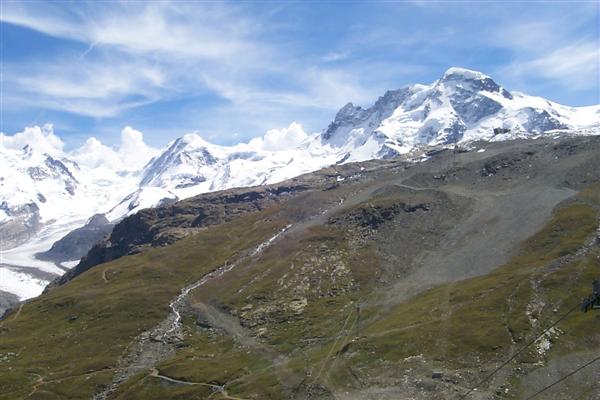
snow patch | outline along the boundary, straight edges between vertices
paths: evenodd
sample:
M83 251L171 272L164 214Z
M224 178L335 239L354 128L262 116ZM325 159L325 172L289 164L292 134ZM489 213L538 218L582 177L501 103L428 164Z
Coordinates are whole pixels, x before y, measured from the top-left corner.
M19 299L21 301L40 295L43 291L49 281L37 278L32 275L20 271L16 271L0 264L0 290L3 291L15 294Z

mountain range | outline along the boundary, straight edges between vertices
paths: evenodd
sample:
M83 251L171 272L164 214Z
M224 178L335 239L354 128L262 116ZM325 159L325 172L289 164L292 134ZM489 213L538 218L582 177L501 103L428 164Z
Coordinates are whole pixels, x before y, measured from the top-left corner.
M395 158L336 164L279 183L217 191L139 211L124 218L72 268L54 282L40 295L13 307L0 321L0 400L28 399L163 400L175 399L410 400L522 400L534 397L549 400L600 399L598 309L580 310L582 298L593 299L593 283L600 269L600 135L550 135L532 139L470 143L457 150L433 148L421 162ZM74 245L107 224L107 218L97 215L52 246L52 257L64 253L68 241Z
M222 146L209 143L196 134L188 134L171 142L161 151L144 144L142 134L128 127L123 130L120 150L113 150L92 137L80 148L66 153L61 142L49 126L27 128L21 133L11 136L3 134L0 161L2 197L0 204L0 233L3 239L0 290L17 295L21 299L37 296L49 281L75 265L86 250L108 233L114 223L143 209L223 189L271 184L328 166L373 159L399 158L410 161L424 161L432 150L448 147L467 149L478 141L489 142L563 134L591 135L600 133L600 106L568 107L541 98L507 90L483 73L460 68L449 68L441 78L428 85L415 84L387 92L368 108L347 104L339 110L332 122L320 133L306 134L296 122L284 129L269 131L262 137L232 146ZM82 235L68 235L73 229L84 229L87 239L76 246L68 244Z

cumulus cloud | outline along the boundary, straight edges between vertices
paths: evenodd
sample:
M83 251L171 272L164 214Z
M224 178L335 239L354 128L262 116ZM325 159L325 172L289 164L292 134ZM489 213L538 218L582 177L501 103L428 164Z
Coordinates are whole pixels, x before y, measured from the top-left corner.
M63 153L64 142L58 137L54 133L52 124L47 124L42 127L38 126L27 127L21 132L11 135L0 133L0 147L19 150L28 145L36 151L42 153L46 153L52 156L61 156Z
M142 133L128 126L121 131L121 142L119 147L115 149L105 145L95 137L90 138L80 147L70 154L73 159L80 164L92 168L103 166L116 170L133 171L141 169L151 158L158 154L159 150L149 146L144 142Z
M107 167L114 170L123 171L133 171L141 169L150 159L158 154L159 150L147 145L144 141L142 132L136 130L128 126L121 131L121 144L115 148L106 145L94 137L88 138L84 144L75 150L68 152L64 152L64 143L60 137L55 134L51 124L47 124L42 127L38 126L27 127L21 132L11 135L0 133L0 147L15 150L20 150L27 145L38 153L46 153L54 157L69 157L79 164L90 168Z
M87 139L85 143L80 147L72 152L71 156L78 164L92 168L96 168L102 166L106 166L112 169L121 169L122 165L121 159L115 150L105 145L100 141L94 137L92 137Z
M301 125L293 121L288 128L276 129L269 130L264 136L252 139L248 144L251 147L258 150L271 151L277 151L293 149L302 143L308 136L303 130Z
M144 141L142 132L136 130L128 126L121 131L121 144L119 148L119 155L127 169L140 169L154 156L158 155L159 150L149 146Z

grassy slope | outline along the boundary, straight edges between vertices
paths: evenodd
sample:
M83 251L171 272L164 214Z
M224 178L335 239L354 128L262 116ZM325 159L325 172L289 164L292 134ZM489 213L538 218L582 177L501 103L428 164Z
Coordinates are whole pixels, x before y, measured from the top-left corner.
M33 398L88 398L102 385L111 382L113 368L118 358L136 335L152 327L167 315L169 302L182 287L223 264L239 251L253 246L273 234L284 222L273 219L266 222L256 223L273 214L272 210L240 218L233 223L228 223L210 228L164 249L154 249L142 254L125 257L92 269L70 282L24 305L19 315L8 316L0 329L0 354L17 353L8 355L2 366L0 377L0 398L10 399L23 398L36 389ZM45 384L36 384L41 378ZM103 272L108 282L103 280Z
M261 336L261 349L230 342L222 332L197 329L192 318L186 320L187 335L184 349L174 358L158 366L161 373L184 381L226 384L230 391L250 398L277 399L290 396L290 392L304 377L304 369L316 361L302 353L311 348L306 339L316 337L318 342L326 342L337 335L351 304L373 284L373 277L365 271L376 271L371 246L361 249L349 250L339 230L320 227L310 230L295 240L286 241L286 245L269 248L254 264L247 264L231 272L226 279L205 285L202 291L195 292L194 301L210 302L241 316L251 326L248 330L257 333L257 329L267 327L269 332ZM123 387L120 393L122 398L159 399L165 396L156 378L140 375ZM286 306L297 298L307 298L307 306L300 314ZM210 392L205 387L193 386L182 389L188 395L201 395ZM292 289L283 285L286 280L294 281L301 276L303 284ZM282 362L280 366L272 366L275 357L289 357L287 362ZM328 278L337 265L340 278L333 282ZM248 313L238 311L249 304L255 307ZM351 270L340 273L342 265L352 265ZM290 271L289 266L295 264L298 274ZM253 316L261 322L256 326L252 326ZM140 387L151 387L157 390L140 391ZM319 263L315 253L325 257ZM214 359L205 357L207 353L216 355Z
M185 319L186 337L176 356L157 367L166 376L198 383L227 384L228 393L249 398L279 398L292 396L292 389L310 373L309 383L324 369L319 382L332 389L357 387L356 374L365 382L385 369L399 371L413 365L409 357L420 355L433 367L464 372L461 383L473 382L480 365L495 364L541 329L532 326L525 312L535 297L544 303L535 317L544 324L575 304L590 288L590 282L600 267L597 252L554 269L546 268L554 260L577 251L594 230L597 222L597 191L587 191L574 202L557 211L546 227L525 243L515 259L489 275L437 287L389 310L373 304L362 312L366 321L359 340L351 341L353 302L371 295L379 269L377 253L372 245L350 245L345 231L337 227L315 227L299 236L270 248L260 256L228 274L227 278L209 284L193 295L193 302L209 304L238 318L248 336L260 336L260 346L245 344L219 329L199 329L191 312ZM0 376L0 398L22 398L32 391L40 375L46 384L38 385L33 398L85 398L110 381L114 364L132 338L159 322L168 312L168 303L183 286L222 264L238 252L261 241L283 225L283 221L262 222L269 212L261 212L209 229L166 248L125 258L94 268L68 284L24 306L19 318L9 317L0 329L0 353L17 352L2 362L5 371ZM124 399L205 398L213 391L206 385L172 385L145 373L127 381L113 397ZM574 315L560 325L562 333L547 358L586 347L600 348L600 337L583 335L598 324L592 313ZM528 365L538 360L540 356L529 351L517 360ZM306 306L299 312L291 305L305 298ZM101 278L105 270L108 284Z
M597 211L585 203L598 204L598 199L588 197L557 211L548 225L524 244L517 256L507 264L488 275L442 286L426 292L400 305L369 326L361 339L351 345L344 362L356 369L376 371L382 363L391 362L398 371L415 366L411 361L416 356L428 360L429 370L435 369L455 371L464 369L467 380L476 381L473 371L488 364L495 365L540 332L552 321L578 303L591 289L591 282L600 269L600 251L594 249L584 258L562 264L557 268L549 269L550 264L559 258L575 253L589 238L597 226ZM576 312L558 326L562 333L547 356L554 357L567 352L600 347L600 335L590 335L598 325L597 317L593 313L583 314ZM529 364L544 358L532 349L517 357L517 362ZM540 322L533 328L526 313L534 300L543 305L531 315ZM337 382L345 378L341 372Z
M390 310L376 306L363 310L363 318L370 322L362 328L361 339L352 341L354 322L352 314L354 301L367 298L372 291L377 271L377 257L371 245L349 248L344 231L333 227L314 228L294 240L272 247L253 263L236 270L226 279L208 285L194 295L194 301L210 303L238 317L252 335L260 336L267 350L289 357L273 368L263 349L257 349L227 340L228 335L218 330L197 329L192 318L188 318L186 347L175 358L158 366L162 374L187 381L226 384L229 392L245 398L280 398L294 396L290 382L296 385L314 381L321 370L320 382L332 390L357 386L355 375L365 373L364 380L384 372L381 367L398 371L415 365L409 358L420 354L428 363L428 367L464 372L460 384L466 385L475 380L480 366L497 363L540 331L540 327L578 302L589 290L592 278L599 268L596 250L584 259L566 263L556 270L546 269L552 261L576 252L595 229L597 221L597 196L589 194L557 211L548 225L523 245L519 253L511 262L489 275L441 286L426 292ZM562 335L547 356L552 357L586 347L600 347L600 338L584 336L596 322L592 314L576 314L560 325ZM122 398L163 398L170 389L149 376L140 376L123 388ZM351 272L334 291L327 280L337 262L345 265ZM525 313L535 294L545 304L535 316L541 324L533 328ZM527 352L516 361L531 368L542 357L534 352ZM286 307L293 299L307 298L306 308L299 315ZM186 395L208 393L205 387L179 387ZM220 362L208 362L204 356L207 348L217 352ZM140 388L155 388L139 397Z

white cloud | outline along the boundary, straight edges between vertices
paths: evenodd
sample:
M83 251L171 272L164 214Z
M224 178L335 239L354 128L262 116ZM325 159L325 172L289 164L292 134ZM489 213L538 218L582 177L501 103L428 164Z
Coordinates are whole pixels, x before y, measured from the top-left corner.
M524 54L539 53L555 46L564 39L565 32L555 28L555 21L515 21L492 27L488 35L485 34L485 29L482 33L483 36L479 38L501 48L510 48L514 53Z
M11 102L39 106L51 109L62 110L93 117L102 117L113 116L125 110L160 99L160 88L165 82L165 77L160 69L141 60L122 59L118 61L104 62L77 59L55 64L30 64L25 66L6 63L5 74L10 78L4 87L9 91Z
M276 10L287 6L260 8L227 2L195 4L168 2L121 2L111 3L79 2L72 7L52 2L4 2L1 20L66 40L63 53L45 53L45 59L31 57L25 64L7 59L4 64L4 107L19 110L27 107L57 110L95 118L127 117L127 111L155 102L175 100L180 107L172 115L180 132L200 129L209 136L220 135L230 140L234 131L243 139L274 126L283 126L292 120L299 120L312 129L322 129L338 108L349 101L367 106L386 90L410 83L439 69L437 64L449 62L447 54L459 54L464 63L473 63L471 53L484 48L507 57L498 79L507 77L509 89L515 81L526 82L534 75L578 87L595 72L584 64L589 57L578 57L577 48L563 54L578 62L567 62L568 69L553 65L561 56L559 50L573 45L573 37L577 37L576 18L568 18L569 24L560 24L540 11L540 18L501 15L503 7L497 6L494 12L482 8L468 21L458 14L473 13L473 7L441 6L436 3L421 11L449 15L436 29L411 29L402 24L376 23L373 17L360 18L320 44L307 48L303 38L297 40L298 26L290 27L296 17ZM393 5L387 11L405 13L406 8ZM471 35L471 24L481 26L476 35ZM161 115L163 126L170 123L169 116ZM528 85L518 85L520 89L527 91Z
M269 130L263 137L258 137L251 140L248 144L252 148L257 150L274 151L289 150L298 147L308 136L303 130L301 125L293 121L288 128L276 129Z
M101 166L105 166L114 170L131 171L135 171L141 169L150 159L158 154L159 150L149 146L144 142L142 133L128 126L121 131L121 143L117 149L104 145L101 141L94 137L89 138L82 146L72 152L70 155L75 161L82 165L92 168L96 168Z
M158 155L159 151L156 149L149 146L144 142L142 133L128 126L121 131L121 144L119 148L119 155L124 165L129 169L134 169L134 170L142 168L152 157Z
M262 30L252 21L240 14L234 6L206 3L199 7L178 3L161 2L113 4L109 7L95 7L83 2L72 8L65 8L53 3L24 3L10 2L3 6L2 21L26 27L56 37L78 41L89 46L79 57L72 53L58 54L47 59L24 63L5 62L5 97L18 105L47 108L99 118L116 116L129 109L174 96L187 96L206 92L207 88L201 77L203 71L226 80L253 80L256 74L265 74L269 69L270 60L275 59L269 46L251 38Z
M234 7L217 4L204 3L201 7L181 2L169 2L129 3L113 4L108 7L90 7L82 3L76 11L68 12L58 4L35 4L31 7L22 3L10 2L4 6L2 20L11 23L27 27L52 36L80 41L96 46L114 46L131 53L145 54L158 52L176 56L216 60L237 56L243 51L256 50L254 43L243 39L252 33L255 28Z
M598 43L590 42L584 42L569 45L557 49L549 53L527 61L515 61L505 68L506 73L510 75L523 76L535 76L548 78L559 82L564 86L572 90L583 89L592 86L598 86L600 70L600 50Z
M104 145L101 141L94 137L89 137L83 145L71 153L71 157L79 164L91 168L96 168L104 166L114 170L120 170L122 167L122 162L121 158L116 151L108 146Z
M142 133L128 126L121 131L121 143L116 149L105 145L95 137L88 138L84 144L75 150L68 152L64 152L64 142L54 132L52 125L48 124L42 127L38 126L27 127L21 132L11 135L0 133L0 148L20 150L26 146L30 147L36 152L41 154L46 153L54 157L61 157L66 156L87 167L94 168L105 166L114 170L129 171L135 171L141 169L150 159L158 154L159 150L147 145L144 141Z
M487 32L482 32L479 40L488 40L496 47L509 50L510 56L505 64L497 69L497 75L506 78L510 84L527 88L532 80L546 79L554 84L571 91L583 90L599 86L600 62L600 43L597 35L588 35L584 28L585 20L594 14L594 10L583 7L566 8L561 15L544 15L541 9L538 20L519 19L495 26Z
M112 7L90 7L88 2L70 10L50 4L10 3L5 7L1 20L42 32L46 34L87 44L87 48L80 57L61 57L35 65L6 65L6 88L13 107L23 105L54 109L99 118L118 116L129 109L164 99L191 96L211 92L229 101L238 119L244 110L264 120L266 113L291 114L288 107L334 110L348 101L361 102L371 100L376 94L376 88L357 78L352 66L346 69L319 68L319 59L311 60L294 54L294 48L276 43L269 33L276 21L263 21L259 14L247 15L242 7L222 3L216 4L204 3L200 7L178 2L121 3ZM274 86L265 82L281 82Z
M47 124L42 127L38 126L27 127L21 132L11 135L0 133L0 147L11 149L19 150L26 146L29 146L39 153L46 153L52 156L61 156L63 152L64 143L59 137L55 135L51 124Z
M346 52L332 51L323 56L322 59L325 62L333 62L343 60L347 58L348 58L348 54Z

